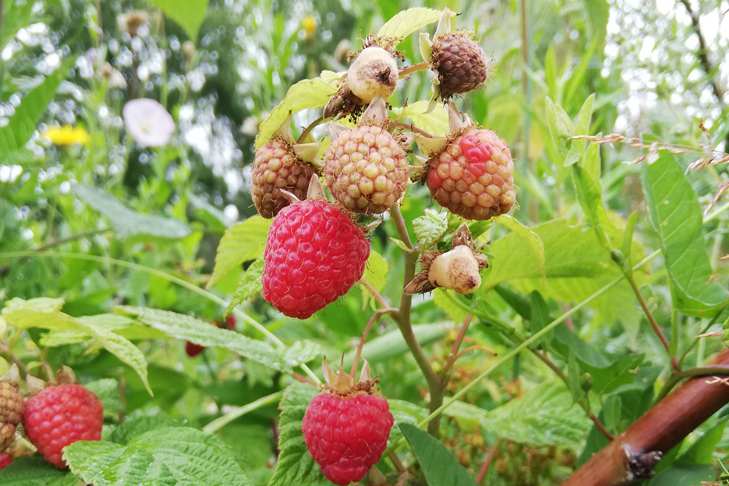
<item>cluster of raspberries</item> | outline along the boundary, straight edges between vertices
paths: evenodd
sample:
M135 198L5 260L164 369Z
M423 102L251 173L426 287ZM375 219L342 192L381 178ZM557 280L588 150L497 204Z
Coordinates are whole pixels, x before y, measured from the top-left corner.
M264 255L263 298L287 316L304 319L336 300L361 279L371 248L363 225L400 203L412 178L408 157L413 139L402 135L405 128L389 121L385 102L397 87L399 77L398 54L383 40L368 38L363 49L353 60L337 91L323 110L323 117L359 117L358 125L333 131L331 143L318 161L304 159L302 145L311 145L308 128L297 145L285 126L256 151L251 192L258 214L272 219ZM437 143L431 141L427 164L420 180L428 187L435 202L465 219L485 220L511 210L516 201L512 159L508 146L494 132L465 123L451 125L451 133ZM342 486L362 479L373 464L377 463L387 444L392 418L386 400L360 386L349 386L339 391L328 388L311 402L302 426L308 448L328 479ZM443 102L484 85L489 70L484 50L464 32L437 34L430 46L430 67L433 71L436 94ZM468 285L448 287L465 293L481 282L478 273L484 262L475 258L468 244L455 248L434 270L452 261L464 268L459 251L471 257L474 276L469 275ZM414 289L429 289L448 281L430 276L415 282ZM319 183L321 176L334 202L328 201Z
M62 456L64 447L81 440L100 440L103 423L103 406L97 397L90 391L81 385L73 384L65 384L49 386L25 400L14 383L3 380L0 384L0 470L13 462L12 447L15 441L16 427L22 423L25 434L45 460L59 469L63 469L67 466Z

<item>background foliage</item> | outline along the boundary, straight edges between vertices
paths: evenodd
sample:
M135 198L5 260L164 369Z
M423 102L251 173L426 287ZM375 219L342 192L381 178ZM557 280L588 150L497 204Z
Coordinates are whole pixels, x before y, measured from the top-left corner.
M372 312L373 303L361 285L305 322L282 317L259 297L260 258L269 222L255 216L248 188L257 128L296 81L346 69L345 54L410 2L386 0L371 2L194 0L180 7L173 1L20 0L0 2L0 279L2 355L19 359L33 375L43 376L42 364L67 365L103 399L108 416L103 442L78 444L66 449L71 473L60 473L28 457L0 474L11 484L118 484L152 467L159 475L149 484L215 480L222 484L326 484L303 448L299 422L314 388L292 384L291 374L300 364L348 355ZM446 392L459 398L445 410L440 444L410 425L394 431L391 441L405 463L414 465L414 482L445 476L471 485L474 477L497 484L555 484L607 442L584 413L596 414L611 433L619 433L653 403L670 374L669 361L635 295L634 285L670 340L671 354L696 367L723 345L729 282L726 187L729 126L728 2L606 0L424 1L422 6L459 11L458 27L471 30L494 62L487 86L456 101L478 123L496 131L509 143L516 163L519 206L513 215L470 227L486 246L491 265L477 294L468 298L440 290L416 300L412 313L416 334L437 371L443 366L465 315L475 316ZM427 416L425 383L397 328L384 319L364 349L399 424L418 424ZM678 478L718 479L729 442L722 411L665 458L651 484L677 484ZM141 148L130 138L120 117L124 102L139 97L159 99L178 125L172 143L160 149ZM365 277L392 303L400 297L404 260L393 224L378 227ZM459 224L441 213L422 186L412 186L401 211L421 243L433 241ZM424 115L426 104L411 103L395 114L437 134L447 129L439 110ZM418 73L403 84L393 104L430 98L430 74ZM57 145L42 136L48 128L67 124L87 130L89 143ZM615 134L640 138L640 143L596 144L573 136ZM230 297L239 303L235 332L209 325L223 320ZM298 109L323 104L321 91L299 86ZM443 471L416 466L424 451L443 455ZM417 34L399 46L409 63L420 62ZM126 16L135 9L146 13L137 35L130 35ZM319 115L306 108L293 116L298 130ZM184 340L208 346L199 358L186 357ZM547 354L562 372L563 381L538 357ZM391 462L382 460L381 471L395 475Z

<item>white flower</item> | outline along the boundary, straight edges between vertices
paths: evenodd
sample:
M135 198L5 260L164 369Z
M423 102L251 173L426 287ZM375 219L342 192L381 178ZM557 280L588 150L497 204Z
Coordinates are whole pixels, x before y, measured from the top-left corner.
M140 146L147 147L158 147L167 144L171 137L175 129L175 124L171 116L160 103L151 99L141 98L128 101L123 108L123 116L126 128L129 133Z

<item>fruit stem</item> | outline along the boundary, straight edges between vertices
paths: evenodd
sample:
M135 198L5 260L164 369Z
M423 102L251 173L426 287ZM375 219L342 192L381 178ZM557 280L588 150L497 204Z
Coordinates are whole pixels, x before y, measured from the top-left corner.
M367 337L373 327L384 315L388 314L397 315L397 309L386 307L385 308L379 309L370 317L362 333L352 361L350 373L353 379L356 379L356 375L363 348L366 342Z
M303 142L310 132L316 127L328 119L322 115L317 118L310 123L301 133L297 139L297 143Z
M500 443L500 439L497 439L494 443L488 450L484 458L484 461L475 480L477 485L482 484L494 459L495 459L499 449Z
M422 70L430 69L430 63L425 61L420 63L414 64L401 69L399 72L399 77L404 78L415 72Z
M443 404L443 389L441 380L431 367L430 363L413 332L411 320L412 295L402 292L397 322L402 335L424 376L428 384L430 396L429 409L432 415ZM410 251L405 253L405 269L403 283L403 288L411 281L414 276L419 254L414 247L401 212L399 205L394 205L390 210L390 214L396 225L400 237ZM435 416L428 424L428 431L437 438L439 427L439 417Z
M237 408L230 412L210 422L203 428L203 432L209 434L213 434L231 422L248 413L256 410L264 406L279 401L283 395L284 392L280 391L275 393L265 396L247 404Z
M422 129L417 127L412 123L406 123L393 121L389 121L389 126L399 127L412 132L423 136L429 138L438 138L438 137Z
M449 356L441 372L441 379L443 383L443 387L445 388L449 379L450 372L455 363L460 355L459 351L471 322L473 318L473 314L468 314L465 319L454 342Z

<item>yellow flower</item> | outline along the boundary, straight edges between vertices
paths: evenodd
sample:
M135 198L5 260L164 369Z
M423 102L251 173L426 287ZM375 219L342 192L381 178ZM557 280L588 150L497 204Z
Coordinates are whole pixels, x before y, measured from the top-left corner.
M90 135L83 127L75 127L68 125L64 125L59 127L53 127L49 128L43 133L43 137L53 144L58 146L81 145L87 145L90 141Z
M307 39L311 39L315 35L317 28L317 22L315 17L309 15L304 17L301 22L301 26L304 32Z

